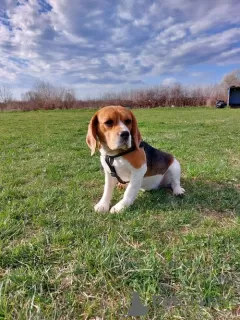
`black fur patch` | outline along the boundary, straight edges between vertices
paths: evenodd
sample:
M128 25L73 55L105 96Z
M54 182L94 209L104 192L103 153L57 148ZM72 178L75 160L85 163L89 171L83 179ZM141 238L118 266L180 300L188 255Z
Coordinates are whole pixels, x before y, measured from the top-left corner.
M164 174L173 161L174 159L173 155L170 154L154 148L144 141L142 141L142 145L146 154L147 164L147 171L145 176L150 176L158 174Z

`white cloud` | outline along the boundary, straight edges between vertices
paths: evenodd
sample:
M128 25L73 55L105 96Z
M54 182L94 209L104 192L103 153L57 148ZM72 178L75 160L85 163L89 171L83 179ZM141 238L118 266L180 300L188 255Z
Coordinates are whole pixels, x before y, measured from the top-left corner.
M236 49L228 50L226 51L221 53L218 57L216 61L217 64L220 65L233 64L233 63L239 65L240 63L240 48L234 48Z
M168 77L170 78L166 78L162 81L162 85L166 86L171 85L177 82L175 78Z
M1 26L0 24L0 44L10 40L10 34L9 30L6 26L2 24Z
M200 77L204 75L204 72L193 72L189 74L193 77Z
M212 27L215 27L220 28L225 25L228 24L232 25L240 22L239 9L240 11L240 3L238 2L229 0L228 2L222 1L220 1L218 5L214 7L210 8L211 9L207 12L197 21L190 27L191 33L196 34L202 31L204 31Z
M173 25L167 28L163 31L156 37L156 41L157 41L164 45L168 44L169 42L173 42L181 39L185 37L187 32L186 29L187 29L187 25L185 24L175 24L177 25Z

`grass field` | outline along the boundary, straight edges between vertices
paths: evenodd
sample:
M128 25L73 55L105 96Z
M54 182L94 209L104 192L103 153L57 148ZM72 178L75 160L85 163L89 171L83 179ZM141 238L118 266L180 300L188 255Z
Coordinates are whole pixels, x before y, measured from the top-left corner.
M154 146L173 153L179 159L182 166L182 184L186 191L185 198L175 198L167 191L140 192L134 205L121 214L96 214L92 209L102 195L104 179L98 155L90 157L90 152L85 143L86 130L93 111L82 110L0 113L0 319L97 319L123 319L127 314L133 291L138 292L144 304L149 306L149 311L145 319L238 319L240 312L240 286L240 185L240 110L198 108L178 109L149 109L134 110L144 139ZM165 300L169 298L175 301L172 307L167 304L153 303L154 294ZM116 190L113 204L121 197L122 191Z

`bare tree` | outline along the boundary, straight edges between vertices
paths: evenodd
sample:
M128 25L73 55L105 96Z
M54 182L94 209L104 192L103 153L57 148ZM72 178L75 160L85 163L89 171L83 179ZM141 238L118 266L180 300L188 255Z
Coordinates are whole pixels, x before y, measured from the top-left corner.
M74 91L71 88L57 87L54 86L48 82L42 81L37 81L33 87L33 89L25 93L22 98L25 101L31 102L38 106L38 108L48 109L63 108L72 108L76 100Z
M4 85L1 87L0 88L0 102L3 103L8 103L13 101L14 100L13 98L13 94L11 90L8 86Z
M230 87L231 86L240 86L240 69L237 69L225 75L222 80L221 85L222 86L226 89Z

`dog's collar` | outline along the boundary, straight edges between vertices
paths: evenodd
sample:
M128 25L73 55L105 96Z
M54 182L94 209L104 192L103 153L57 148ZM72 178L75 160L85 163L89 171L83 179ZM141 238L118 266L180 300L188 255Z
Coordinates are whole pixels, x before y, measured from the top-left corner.
M121 184L125 184L129 182L129 181L126 182L121 179L117 174L115 167L111 164L113 164L115 158L119 157L132 152L137 148L134 146L129 149L118 154L113 156L107 155L105 156L105 160L107 164L108 165L111 172L111 176L117 178L117 179ZM141 148L143 148L144 144L144 143L142 140L139 146Z

